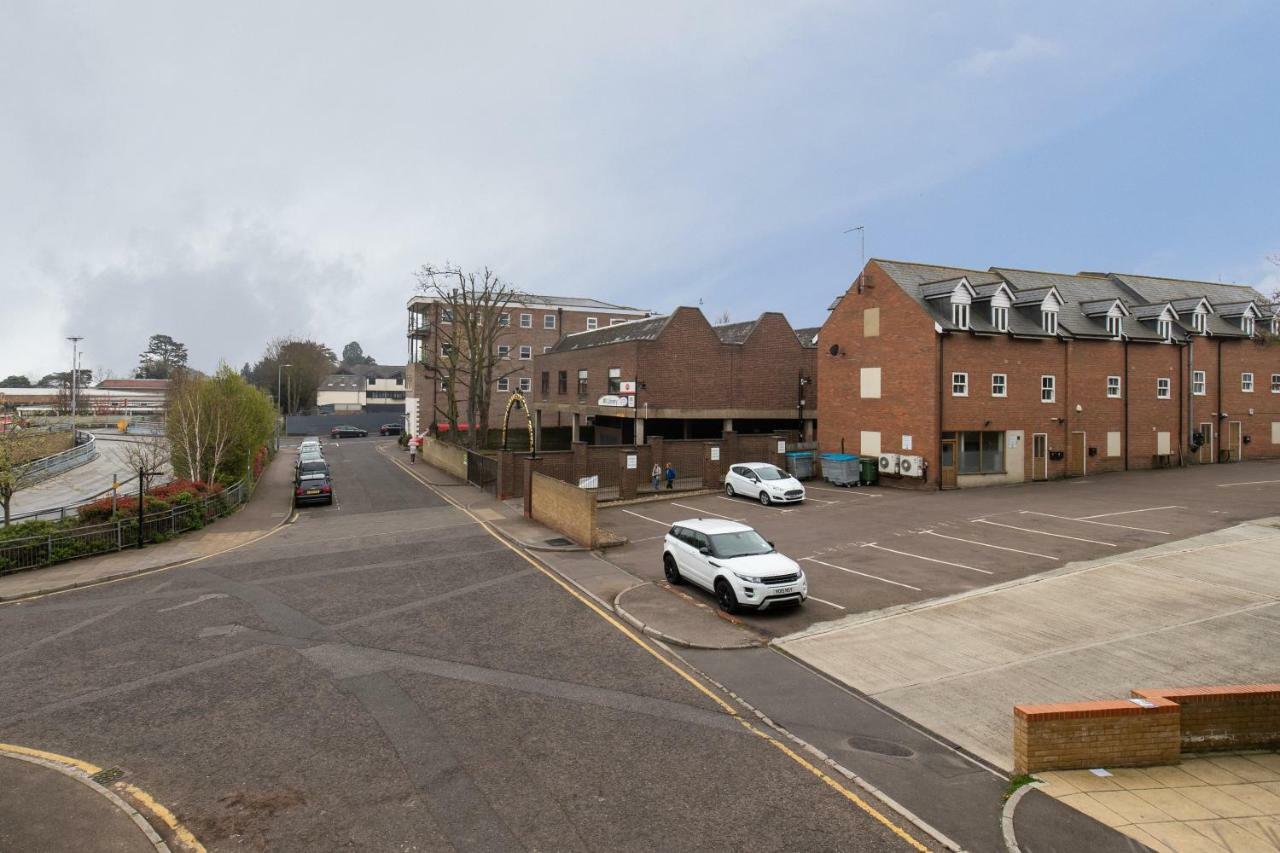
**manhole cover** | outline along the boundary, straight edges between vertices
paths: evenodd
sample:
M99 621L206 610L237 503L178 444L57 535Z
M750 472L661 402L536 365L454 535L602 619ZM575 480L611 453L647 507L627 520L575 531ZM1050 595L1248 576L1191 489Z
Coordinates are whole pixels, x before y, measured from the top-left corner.
M545 544L552 546L568 546L573 544L572 541L562 537L557 537L545 540Z
M95 782L101 785L108 785L120 778L124 775L124 771L117 767L113 767L102 770L90 777Z
M910 757L915 754L912 750L900 744L890 741L861 736L852 736L845 741L850 748L860 751L868 752L897 757Z

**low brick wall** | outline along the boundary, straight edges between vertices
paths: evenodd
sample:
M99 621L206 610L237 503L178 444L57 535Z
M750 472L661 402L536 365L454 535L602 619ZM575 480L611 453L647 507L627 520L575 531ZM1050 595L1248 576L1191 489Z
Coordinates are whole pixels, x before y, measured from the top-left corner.
M1032 773L1045 770L1178 764L1180 751L1179 705L1171 701L1156 697L1148 701L1155 707L1147 708L1126 700L1014 706L1014 768L1016 773Z
M426 462L462 480L467 480L467 467L466 450L459 446L432 438L424 435L422 445L419 452Z
M1151 700L1161 699L1175 702L1180 707L1181 727L1181 751L1188 752L1268 748L1280 748L1280 684L1258 684L1190 688L1133 690L1131 695Z
M577 544L587 547L595 547L597 500L594 492L536 472L531 472L529 482L529 495L526 501L527 511L534 520L562 534Z

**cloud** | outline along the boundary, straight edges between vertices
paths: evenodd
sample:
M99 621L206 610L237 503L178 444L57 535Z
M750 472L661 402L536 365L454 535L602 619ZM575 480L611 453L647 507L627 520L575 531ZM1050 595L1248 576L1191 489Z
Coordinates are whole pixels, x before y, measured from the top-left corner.
M1057 42L1035 35L1023 33L1017 35L1007 47L1000 48L978 49L962 59L957 66L964 75L980 77L1000 73L1008 73L1019 66L1059 57L1065 52Z

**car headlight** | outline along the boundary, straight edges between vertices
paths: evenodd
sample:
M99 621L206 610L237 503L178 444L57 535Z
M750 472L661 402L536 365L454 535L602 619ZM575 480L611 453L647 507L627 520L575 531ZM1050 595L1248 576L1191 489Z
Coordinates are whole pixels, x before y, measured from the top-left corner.
M763 579L759 576L752 576L743 574L736 571L732 573L741 580L746 582L758 584L763 583Z

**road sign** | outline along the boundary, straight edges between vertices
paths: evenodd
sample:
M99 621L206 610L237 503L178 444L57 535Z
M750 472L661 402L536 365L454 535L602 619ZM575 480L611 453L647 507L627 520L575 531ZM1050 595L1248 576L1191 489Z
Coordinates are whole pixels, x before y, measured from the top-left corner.
M620 383L620 393L624 395L632 395L636 393L636 383L633 381L624 381Z
M633 405L633 401L630 397L618 395L607 395L598 399L597 405L604 407L628 407Z

